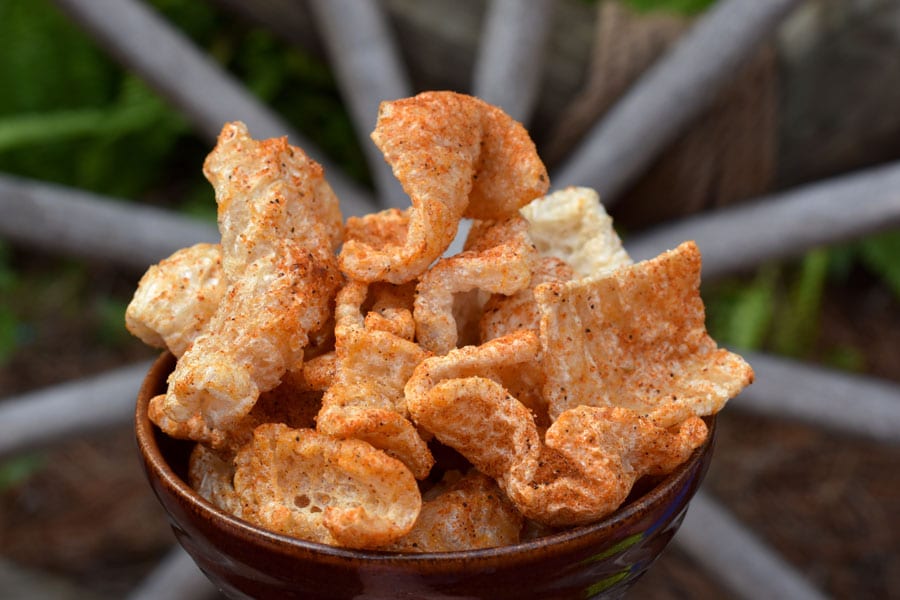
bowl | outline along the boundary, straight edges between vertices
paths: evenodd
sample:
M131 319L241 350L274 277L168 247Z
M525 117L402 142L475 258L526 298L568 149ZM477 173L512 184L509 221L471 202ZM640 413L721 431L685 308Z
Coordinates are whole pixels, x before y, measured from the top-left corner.
M621 508L602 521L510 546L469 551L422 554L400 554L342 549L274 534L228 514L208 503L185 483L191 442L169 438L150 422L147 412L149 399L165 391L167 378L176 363L173 355L164 352L149 370L137 397L135 422L137 443L149 483L167 513L177 540L211 581L230 598L374 599L399 598L474 599L574 599L620 597L647 570L675 534L710 462L715 438L715 418L707 419L710 432L705 443L671 474L654 480L643 478Z

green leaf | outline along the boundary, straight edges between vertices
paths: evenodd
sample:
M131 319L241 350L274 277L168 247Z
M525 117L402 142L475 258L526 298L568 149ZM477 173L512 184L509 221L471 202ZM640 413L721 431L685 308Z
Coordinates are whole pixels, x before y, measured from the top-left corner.
M828 273L829 253L826 249L817 249L806 254L803 258L798 276L790 288L787 303L783 305L777 324L774 341L776 351L784 355L798 357L808 353L814 342L818 332L819 318L826 279Z
M624 4L639 12L667 12L685 15L689 16L701 13L714 4L715 0L623 0Z
M900 231L892 231L862 239L859 244L861 261L869 270L881 277L885 284L889 286L895 295L900 299Z
M0 493L4 492L26 480L38 471L43 468L46 462L44 455L40 454L27 454L9 459L0 463Z

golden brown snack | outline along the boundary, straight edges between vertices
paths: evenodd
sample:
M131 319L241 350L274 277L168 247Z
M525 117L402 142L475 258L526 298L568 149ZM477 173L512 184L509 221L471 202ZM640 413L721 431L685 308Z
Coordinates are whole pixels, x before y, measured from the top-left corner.
M754 379L752 369L741 357L718 347L706 332L704 306L699 293L701 256L694 242L688 242L651 260L617 270L605 277L564 283L544 283L534 289L542 315L541 325L542 359L547 381L545 392L552 419L581 404L624 407L642 414L653 414L658 423L667 426L679 423L691 415L703 416L715 413Z
M321 167L296 148L289 146L285 138L260 142L250 139L242 123L226 124L204 170L216 190L222 243L223 266L229 286L204 334L198 337L176 364L166 396L154 398L149 407L150 418L171 436L203 441L217 447L225 442L226 432L251 410L260 393L276 387L285 371L302 361L309 333L319 331L331 316L331 301L341 281L332 250L340 240L340 216L334 196L324 179Z
M456 295L478 289L495 294L511 295L527 287L531 279L532 268L537 255L527 233L527 221L517 216L498 222L478 222L473 228L468 248L455 256L441 259L424 274L417 285L413 316L416 323L417 340L425 348L437 354L445 354L457 345L458 328L453 315L454 299Z
M379 228L374 224L353 226L340 254L341 270L352 279L369 282L380 281L403 283L417 278L445 251L455 237L462 216L498 220L511 216L522 206L545 192L549 183L546 172L526 131L501 111L476 98L451 92L426 92L411 98L382 103L372 137L411 199L412 207L402 218L408 219L405 233L397 232L395 225L400 218L395 211L387 212L389 236L376 242L372 233Z
M563 413L546 432L545 445L540 454L539 464L531 479L522 479L518 475L524 471L513 471L501 480L501 485L518 508L526 517L551 526L569 526L594 522L614 511L626 498L637 479L644 475L667 474L688 458L693 450L702 444L707 434L705 423L698 417L691 417L679 425L668 429L660 427L649 418L624 408L579 406Z
M480 471L494 478L506 477L512 471L521 480L529 480L540 450L541 442L532 414L525 406L512 396L497 381L475 376L441 381L425 393L409 403L410 412L417 423L434 434L437 439L458 451Z
M427 476L434 461L426 444L408 418L408 410L403 392L404 386L418 363L428 354L415 343L386 331L367 331L361 312L369 286L359 282L349 282L338 295L336 306L336 363L334 383L330 386L323 397L322 408L317 417L317 430L339 438L355 438L364 440L400 460L420 479Z
M357 440L339 440L309 429L294 429L278 424L266 424L256 429L251 443L240 450L235 459L234 488L241 501L243 518L276 532L326 544L335 544L350 548L375 548L393 543L411 530L421 508L421 498L415 479L403 464L364 442Z
M572 266L579 277L598 277L633 262L624 249L609 217L600 202L598 194L592 189L581 187L569 187L531 202L521 209L521 214L530 222L529 232L540 254L560 258Z
M222 268L221 247L217 244L200 243L193 246L179 250L156 265L150 267L143 276L133 297L126 310L126 327L134 335L150 346L167 349L179 358L197 337L204 332L226 289L226 282Z
M412 530L405 536L385 549L398 552L449 552L503 546L518 543L523 519L493 479L475 470L471 470L465 476L444 486L438 494L424 501L418 518Z

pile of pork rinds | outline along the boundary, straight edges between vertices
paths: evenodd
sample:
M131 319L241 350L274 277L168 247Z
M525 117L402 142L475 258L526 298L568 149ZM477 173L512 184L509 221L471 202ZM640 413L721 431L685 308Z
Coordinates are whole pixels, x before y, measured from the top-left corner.
M701 258L693 242L633 265L593 190L572 187L547 195L549 178L525 129L500 110L472 97L448 92L431 92L382 104L372 137L412 201L409 208L344 219L321 167L284 138L256 141L240 122L226 124L203 168L216 193L221 242L182 249L146 272L127 311L127 328L149 344L170 350L178 359L166 392L150 400L149 416L167 435L197 441L189 466L190 484L212 504L247 521L282 534L337 546L410 552L452 551L514 544L529 535L597 521L622 505L638 478L668 474L704 442L708 430L702 416L714 414L754 378L742 357L719 348L706 332L699 289ZM462 252L445 256L463 218L473 222Z

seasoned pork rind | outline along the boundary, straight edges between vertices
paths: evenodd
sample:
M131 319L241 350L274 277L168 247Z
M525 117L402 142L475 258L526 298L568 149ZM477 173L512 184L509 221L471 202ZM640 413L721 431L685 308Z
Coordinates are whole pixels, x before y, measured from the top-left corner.
M256 428L252 442L240 450L235 459L234 488L241 501L243 518L276 532L316 542L354 548L375 548L394 543L412 529L421 507L421 498L415 478L402 463L360 440L339 440L309 429L294 429L278 424L267 424Z
M713 414L753 380L753 371L741 357L718 347L706 332L704 307L699 292L701 256L694 242L686 242L677 248L650 260L617 270L605 277L562 283L544 283L534 289L542 315L541 325L542 359L547 380L545 391L551 417L555 419L565 411L583 404L595 406L617 406L652 415L662 426L675 425L692 415L703 416Z
M540 312L534 297L534 288L542 283L570 281L574 276L574 272L569 265L560 259L552 257L541 257L536 261L530 284L527 288L509 296L494 294L486 303L480 323L480 334L482 342L498 338L520 330L528 330L539 334ZM532 411L540 432L550 425L547 402L543 394L545 379L539 356L528 363L497 368L499 378L510 393Z
M425 348L437 354L444 354L457 345L458 328L453 313L455 295L476 289L496 294L511 295L527 287L531 279L532 270L537 254L527 234L527 221L517 216L500 222L480 222L473 228L468 248L455 256L441 259L421 277L417 287L413 314L416 324L417 341Z
M511 216L522 206L545 192L549 184L547 173L523 127L499 110L474 97L448 92L426 92L411 98L382 103L372 139L381 150L413 204L405 216L408 220L405 235L389 225L385 226L391 236L377 241L372 234L379 226L374 223L355 225L348 234L340 256L341 270L352 279L366 282L383 281L403 283L416 279L447 249L455 236L461 217L498 220ZM399 217L396 211L389 211L369 218L395 224Z
M242 124L229 124L224 128L217 145L206 161L205 172L216 189L222 242L223 267L229 284L205 333L199 336L176 364L167 393L150 401L149 417L169 435L203 441L218 447L226 441L226 432L251 410L260 393L276 387L286 370L301 362L310 332L319 331L331 316L331 302L341 281L332 251L340 239L340 217L333 194L324 179L321 167L282 139L257 142L249 138Z
M600 202L598 194L590 188L578 187L569 187L531 202L520 211L530 224L529 232L537 248L542 255L556 257L564 260L571 265L580 277L598 277L615 269L632 263L612 225L612 219L608 216Z
M350 282L339 292L336 304L336 354L335 381L324 394L322 409L317 418L317 430L341 438L355 438L363 440L397 458L407 465L417 478L427 477L434 461L426 444L408 418L404 387L416 367L428 354L415 343L387 331L367 330L361 312L369 286L359 282Z
M179 358L197 337L204 332L227 286L222 267L221 248L218 244L201 243L177 251L156 265L151 266L143 276L133 297L126 310L126 327L134 335L149 345L160 348L166 348Z
M465 476L440 488L440 492L429 498L430 492L422 497L424 501L413 530L385 550L420 553L460 551L503 546L519 542L523 519L493 479L475 470L471 470Z
M691 417L679 425L668 429L660 427L649 418L624 408L579 406L563 413L547 431L536 469L529 480L517 476L525 470L513 471L500 482L522 514L540 523L558 527L584 524L596 521L617 509L627 497L637 479L644 475L656 475L669 473L688 458L692 451L703 443L708 432L705 424L699 417Z
M409 411L416 423L433 433L440 441L458 451L483 473L498 478L518 469L532 469L540 447L540 438L531 412L499 383L498 369L530 362L538 355L537 337L531 332L522 330L476 347L466 347L453 350L446 355L429 358L419 364L406 386L405 392ZM531 475L527 472L518 476L526 480Z

